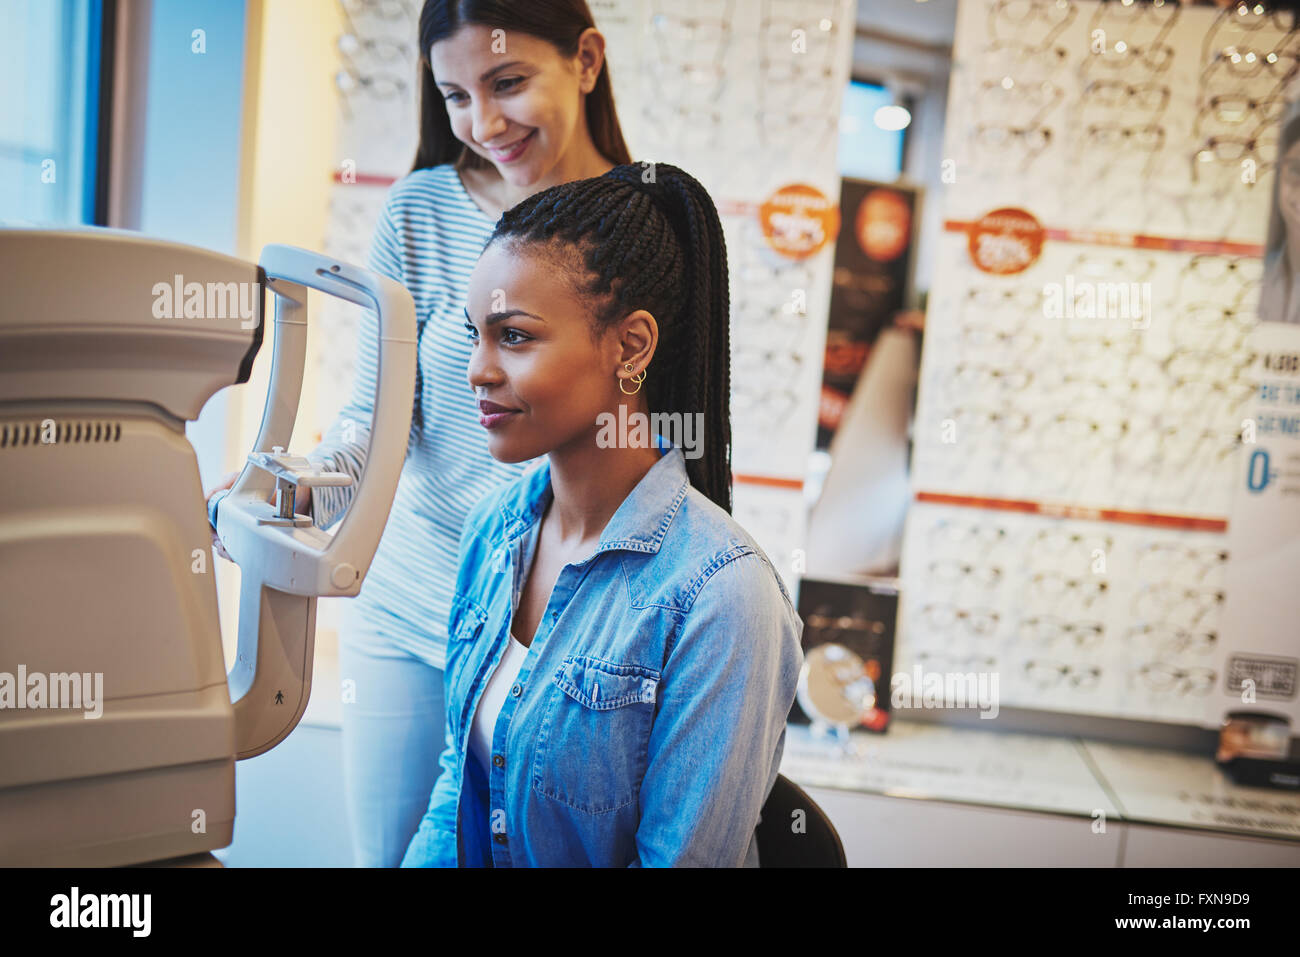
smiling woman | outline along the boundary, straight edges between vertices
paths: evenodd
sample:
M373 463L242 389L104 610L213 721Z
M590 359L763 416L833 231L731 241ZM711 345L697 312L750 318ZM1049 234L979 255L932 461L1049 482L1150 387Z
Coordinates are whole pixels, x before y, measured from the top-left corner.
M468 4L426 3L420 18L420 44L422 52L420 142L414 170L452 162L477 203L493 218L538 188L602 173L612 164L631 162L615 112L609 67L604 58L604 38L594 27L585 3L572 0L532 0L527 4L482 1Z
M528 463L495 460L465 377L471 351L462 327L469 274L501 211L544 188L600 174L629 159L614 109L603 40L583 0L531 0L527 3L480 0L427 0L419 20L421 91L420 145L413 170L391 187L373 237L368 266L406 286L415 301L419 334L416 395L410 442L398 492L361 594L347 605L340 633L340 672L355 683L355 701L342 708L345 791L357 864L365 866L398 865L429 801L442 748L444 667L459 540L466 514L485 494L523 473ZM364 312L359 325L354 393L312 454L357 478L366 465L375 377L379 374L373 311ZM351 488L315 489L307 506L322 529L335 525L351 501Z
M800 619L764 550L731 517L728 278L721 224L714 204L698 181L669 164L625 164L597 178L557 186L532 196L502 216L470 279L466 326L473 349L468 370L493 458L514 463L546 455L546 463L483 499L466 518L448 630L446 741L428 810L403 860L404 866L758 866L758 817L778 773L802 659ZM689 459L661 434L641 441L601 442L602 420L640 421L648 415L697 416L703 427L701 455Z

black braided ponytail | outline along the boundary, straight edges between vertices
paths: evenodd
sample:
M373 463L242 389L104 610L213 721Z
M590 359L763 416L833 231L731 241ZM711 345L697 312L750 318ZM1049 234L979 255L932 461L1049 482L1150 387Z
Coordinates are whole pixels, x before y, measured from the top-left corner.
M502 214L489 240L531 245L567 269L579 291L596 304L597 332L639 308L653 314L660 330L658 347L646 371L647 404L651 413L703 414L702 455L685 461L692 486L730 513L731 487L729 388L729 294L725 244L716 207L702 184L674 165L642 163L617 166L599 177L565 183L536 193Z

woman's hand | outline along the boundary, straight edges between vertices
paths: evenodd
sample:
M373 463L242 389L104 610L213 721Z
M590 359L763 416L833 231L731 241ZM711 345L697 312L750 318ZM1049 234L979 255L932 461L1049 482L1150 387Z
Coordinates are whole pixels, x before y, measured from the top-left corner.
M213 495L219 491L231 488L239 475L240 471L234 471L225 475L218 484L208 491L205 496L205 510ZM233 561L226 551L214 528L212 534L212 543L217 555L229 561Z
M299 514L309 514L308 510L311 502L311 487L297 487L295 501L295 512ZM239 470L225 474L216 486L206 492L205 499L205 507L212 497L217 492L231 488L240 474ZM217 555L229 561L233 561L225 549L214 529L212 535L212 543ZM276 492L272 487L267 499L268 503L274 505Z

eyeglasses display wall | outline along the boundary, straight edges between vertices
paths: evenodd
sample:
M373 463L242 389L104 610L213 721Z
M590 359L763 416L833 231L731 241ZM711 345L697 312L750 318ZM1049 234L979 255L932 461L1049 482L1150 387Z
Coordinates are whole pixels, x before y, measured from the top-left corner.
M355 343L359 307L334 297L321 297L318 326L322 347L316 359L318 375L317 405L322 423L332 422L348 398L348 391L339 385L352 383L356 358L351 347L339 348L338 343ZM362 182L358 183L334 183L329 188L328 230L321 248L326 254L346 262L365 265L368 260L370 242L387 193L387 186Z
M1066 242L1045 242L1039 262L1015 277L993 277L972 266L962 238L950 233L944 240L943 269L931 295L916 431L915 473L918 487L977 495L996 490L998 497L1226 518L1241 457L1240 434L1243 412L1254 386L1248 335L1254 323L1262 264L1257 256L1123 249ZM1082 292L1114 289L1130 301L1129 311L1099 316L1082 305ZM1046 316L1053 286L1076 299L1075 315Z
M418 31L420 0L333 0L340 12L344 30L337 39L339 66L330 80L338 108L338 169L351 163L351 169L365 176L396 178L408 171L418 143L419 60Z
M1254 6L1195 7L1157 0L963 0L959 7L945 146L945 219L927 318L914 442L913 485L918 500L909 513L902 560L899 668L998 672L1003 706L1215 726L1234 690L1233 657L1251 638L1221 630L1230 561L1226 532L1250 451L1249 422L1259 367L1255 337L1280 122L1289 113L1300 68L1300 39L1289 16ZM999 209L1034 225L1033 242L1006 243L988 215Z
M733 491L735 517L759 540L793 589L796 582L806 514L802 483L814 445L834 252L834 235L826 236L815 253L797 258L776 252L759 214L773 192L796 183L815 188L830 206L838 209L839 179L836 148L842 96L849 80L856 5L852 0L646 0L640 5L638 88L630 97L619 91L620 111L634 156L667 161L687 169L709 189L722 216L730 270L731 314L732 466L738 478ZM627 58L613 54L616 90Z
M1226 551L1221 533L1188 531L1161 532L1140 526L919 503L913 506L903 550L907 637L902 672L919 664L928 672L997 672L1001 706L1198 723L1208 708L1211 692L1224 683L1226 653L1219 626L1225 596Z
M640 0L644 27L639 43L638 93L634 113L620 104L620 117L634 118L637 138L656 154L671 149L677 164L712 179L704 184L725 199L761 198L777 183L787 183L802 176L815 175L814 184L830 188L837 177L835 153L842 96L848 81L856 9L852 0ZM618 69L627 58L615 58L616 82Z
M408 172L418 144L419 115L418 34L419 0L331 0L343 27L336 41L338 65L333 74L320 80L328 85L336 104L335 182L328 185L329 214L321 248L328 254L356 264L367 264L370 243L390 182ZM312 358L315 367L317 422L323 432L346 401L355 366L353 350L360 315L358 307L324 296L319 304Z
M1225 8L1188 6L1168 0L979 0L959 5L945 157L955 162L955 180L944 198L948 217L964 219L987 211L984 201L1001 192L1034 199L1035 213L1052 227L1256 242L1267 216L1279 121L1300 61L1289 14L1267 12L1252 3Z
M841 0L649 0L645 2L636 98L619 102L635 156L662 159L691 171L710 191L723 218L730 269L732 304L732 390L733 470L739 475L774 476L801 483L815 442L816 414L829 299L834 236L808 257L794 258L775 252L760 221L759 210L774 191L791 184L811 185L837 207L839 186L836 149L841 100L849 78L855 4ZM803 515L802 494L795 488L785 491L791 517ZM750 530L771 543L781 536L778 522ZM751 493L740 482L735 495L738 504ZM626 66L616 58L615 75Z

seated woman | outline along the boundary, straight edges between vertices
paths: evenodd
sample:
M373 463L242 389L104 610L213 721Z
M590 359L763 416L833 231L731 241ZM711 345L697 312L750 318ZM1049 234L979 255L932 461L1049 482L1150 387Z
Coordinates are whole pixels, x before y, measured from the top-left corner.
M725 249L717 211L703 186L675 166L634 164L539 192L502 215L470 278L466 324L472 345L468 376L495 459L509 463L545 456L516 481L487 495L466 517L448 631L446 746L426 814L408 848L402 866L758 866L755 826L778 771L801 662L801 625L780 577L759 545L731 518L728 291ZM681 445L645 429L652 412L662 434L668 422Z

